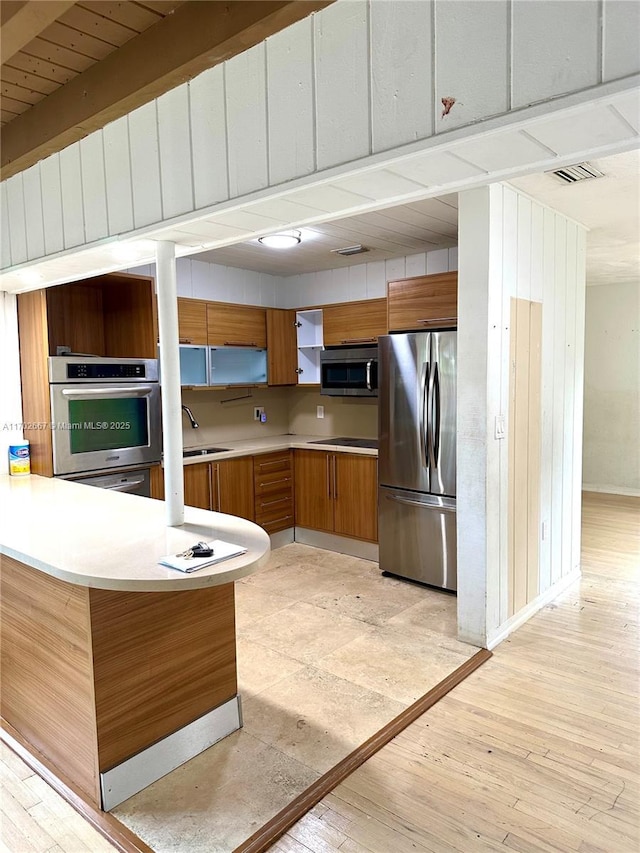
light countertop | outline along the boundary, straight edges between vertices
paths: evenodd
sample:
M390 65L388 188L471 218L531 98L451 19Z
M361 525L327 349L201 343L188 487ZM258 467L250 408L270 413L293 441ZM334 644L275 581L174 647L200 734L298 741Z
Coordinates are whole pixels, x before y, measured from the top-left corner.
M360 455L378 456L378 449L348 447L341 445L319 444L313 442L323 441L330 436L285 434L281 435L235 441L228 441L220 440L215 442L216 447L225 448L225 452L188 457L183 460L185 465L209 461L215 461L249 455L254 455L282 450L291 448L324 450L334 452L354 453ZM215 446L212 441L199 445L202 447ZM198 445L195 444L186 449L197 449Z
M65 481L33 475L22 477L2 475L0 479L0 553L67 582L95 588L136 591L164 591L192 589L227 583L251 574L267 562L270 549L269 535L256 524L237 517L185 506L185 523L179 527L166 527L164 502ZM220 539L248 548L244 555L186 574L157 564L161 557L183 551L200 540L210 541Z

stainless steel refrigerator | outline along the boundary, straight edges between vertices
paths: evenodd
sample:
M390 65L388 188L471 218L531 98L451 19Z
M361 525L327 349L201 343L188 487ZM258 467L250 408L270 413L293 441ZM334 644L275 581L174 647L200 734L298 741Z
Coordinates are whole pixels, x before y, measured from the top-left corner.
M457 590L456 551L456 355L457 333L452 331L387 335L379 339L379 560L383 571L449 590Z

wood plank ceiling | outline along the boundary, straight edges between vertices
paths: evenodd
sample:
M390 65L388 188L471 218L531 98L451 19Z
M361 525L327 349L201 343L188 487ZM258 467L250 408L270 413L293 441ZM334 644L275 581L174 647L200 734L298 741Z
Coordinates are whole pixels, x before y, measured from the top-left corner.
M11 176L218 63L258 43L292 23L329 4L331 0L188 0L81 0L2 0L0 7L0 131L2 179Z

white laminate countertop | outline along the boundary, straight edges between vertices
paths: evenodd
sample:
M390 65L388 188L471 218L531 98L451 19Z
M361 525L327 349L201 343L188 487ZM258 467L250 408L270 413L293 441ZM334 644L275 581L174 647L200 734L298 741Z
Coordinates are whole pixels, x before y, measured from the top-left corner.
M248 575L266 563L270 549L269 535L256 524L237 517L185 506L185 523L179 527L167 527L164 502L66 481L32 475L20 477L0 475L0 553L69 583L103 589L137 591L168 591L200 588L227 583ZM248 548L244 555L186 574L157 564L161 557L183 551L200 540L210 541L219 538Z
M214 460L220 460L248 455L253 455L272 452L291 448L304 449L312 449L336 452L354 453L360 455L378 456L378 450L370 448L359 448L340 445L322 444L316 444L330 437L314 435L297 435L286 434L236 441L215 441L215 447L226 448L224 452L187 457L183 460L185 465ZM212 441L201 445L202 448L213 446ZM199 449L197 444L185 449Z

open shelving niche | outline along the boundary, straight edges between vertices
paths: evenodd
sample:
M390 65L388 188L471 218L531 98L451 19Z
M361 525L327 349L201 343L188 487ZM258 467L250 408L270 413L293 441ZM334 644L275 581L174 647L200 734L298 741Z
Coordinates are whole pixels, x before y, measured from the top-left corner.
M323 314L322 309L311 309L296 312L297 349L298 355L298 385L320 384L320 353L324 349L323 340Z

